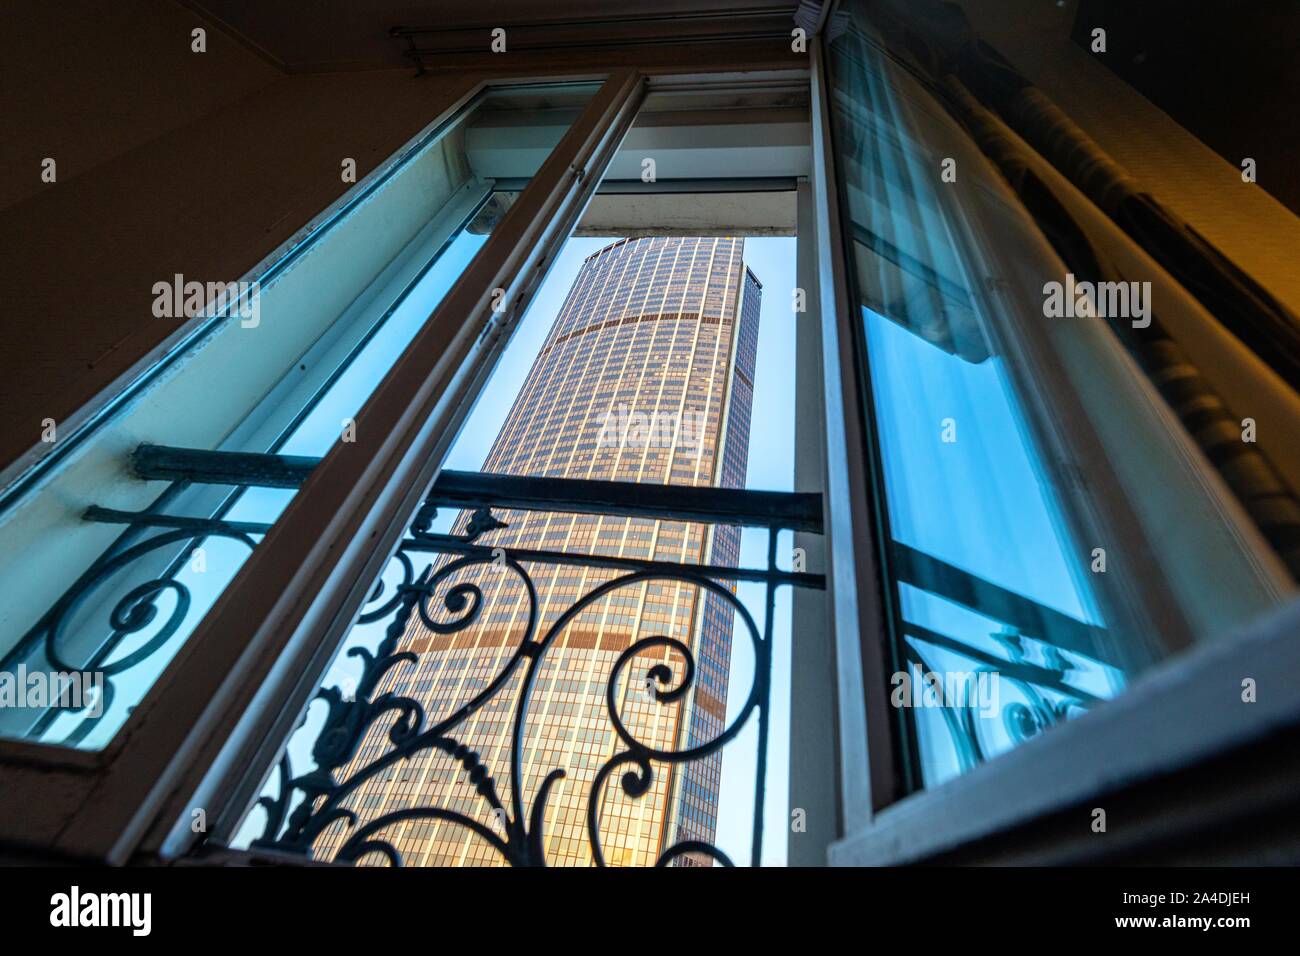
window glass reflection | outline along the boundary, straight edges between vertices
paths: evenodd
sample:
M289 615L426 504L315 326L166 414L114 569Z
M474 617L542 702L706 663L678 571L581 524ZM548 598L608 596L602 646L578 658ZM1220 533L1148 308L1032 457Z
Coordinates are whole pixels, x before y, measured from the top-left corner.
M1120 645L1106 616L1090 547L1076 538L1077 521L1060 497L1061 479L1041 449L984 305L975 292L983 274L960 241L952 197L942 195L935 156L910 134L919 122L927 122L875 64L865 28L855 17L831 46L832 111L852 287L861 319L861 368L869 400L877 488L883 500L883 563L889 579L891 694L909 787L932 787L1086 710L1123 687L1128 669L1113 650Z

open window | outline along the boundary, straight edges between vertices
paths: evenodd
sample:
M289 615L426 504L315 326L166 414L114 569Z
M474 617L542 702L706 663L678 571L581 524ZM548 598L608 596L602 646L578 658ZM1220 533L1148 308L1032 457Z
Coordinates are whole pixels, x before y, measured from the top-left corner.
M0 794L25 812L0 821L0 839L94 861L264 855L285 862L722 864L895 862L968 842L1266 727L1278 704L1188 727L1183 701L1212 702L1207 651L1294 596L1294 584L1248 503L1175 412L1128 330L1083 316L1064 322L1044 310L1044 281L1066 278L1071 253L1112 242L1125 268L1146 267L1145 255L1039 157L1014 157L1070 215L1046 225L982 146L966 102L883 52L861 3L822 9L806 71L515 78L482 83L231 290L160 282L157 308L178 322L172 347L142 374L100 396L78 429L6 485L0 505L0 672L58 675L51 693L0 709ZM1208 315L1154 271L1170 298L1171 342ZM1285 662L1276 633L1250 645L1253 663ZM1249 357L1233 352L1210 376L1226 389ZM1154 728L1143 749L1118 748L1134 718Z
M819 591L821 580L793 550L791 532L820 529L819 497L794 494L794 382L787 364L805 307L796 294L797 182L808 174L806 83L778 77L723 88L677 84L651 92L465 424L435 484L258 800L227 841L239 849L341 862L418 864L681 865L784 860L784 840L761 837L785 820L791 587ZM496 206L509 208L512 183L498 176ZM357 708L381 700L390 705L357 722Z

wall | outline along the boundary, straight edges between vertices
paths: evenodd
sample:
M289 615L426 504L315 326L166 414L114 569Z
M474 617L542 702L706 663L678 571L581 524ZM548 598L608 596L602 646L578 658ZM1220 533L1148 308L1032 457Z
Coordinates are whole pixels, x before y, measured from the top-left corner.
M1070 39L1078 0L1059 6L1034 0L961 0L977 34L1011 61L1161 202L1184 219L1294 311L1300 311L1300 272L1295 263L1295 250L1300 247L1300 219L1256 184L1243 183L1240 167L1227 161L1135 90L1093 54ZM1257 154L1251 144L1242 142L1236 151L1243 157ZM1224 24L1227 30L1241 29L1240 21ZM1120 29L1120 24L1097 23L1102 28ZM1289 171L1274 171L1272 175L1289 175ZM1271 175L1266 166L1259 175Z
M67 184L103 164L275 81L281 72L171 0L125 0L111 4L96 0L11 0L5 4L5 29L0 32L0 60L6 69L0 96L7 140L0 186L0 210L49 190L40 178L40 163L46 157L56 158L59 184ZM191 51L191 30L201 26L207 28L207 50L202 55Z

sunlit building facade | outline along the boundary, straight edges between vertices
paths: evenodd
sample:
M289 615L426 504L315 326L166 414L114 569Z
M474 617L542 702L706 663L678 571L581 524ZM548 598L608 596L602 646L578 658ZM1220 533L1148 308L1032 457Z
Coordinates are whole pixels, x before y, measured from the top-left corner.
M740 488L745 482L762 284L743 266L744 239L657 237L616 241L586 259L487 457L483 471L511 475ZM656 645L637 656L617 684L620 717L637 739L656 749L681 750L715 738L724 727L734 614L726 602L687 583L663 578L621 588L594 602L557 632L531 693L524 744L523 805L531 808L543 779L556 768L566 772L549 793L542 827L548 864L588 866L592 861L586 813L599 767L623 749L607 713L606 690L616 660L631 644L649 637L672 637L692 648L697 670L692 692L667 705L647 692L647 671L660 662L682 675L680 655ZM478 568L467 578L483 589L482 613L472 626L452 634L436 634L415 616L403 642L419 662L394 668L384 688L420 700L432 722L447 715L482 691L504 667L525 635L529 607L524 586L514 571ZM740 529L672 521L543 512L496 511L506 525L477 541L508 552L517 548L732 566L739 560ZM721 754L683 764L655 763L650 791L635 799L622 792L620 766L597 794L601 847L610 865L647 865L680 840L713 841L719 797ZM350 799L361 824L404 807L434 806L459 812L503 834L460 763L435 750L389 768ZM459 824L417 819L393 824L383 832L410 865L489 865L502 862L494 848ZM491 768L509 768L515 704L520 684L519 674L453 735ZM535 637L541 639L566 609L617 572L581 566L528 563L540 611ZM363 766L389 747L385 724L369 733L350 770ZM350 832L340 825L327 830L314 847L318 858L329 859ZM494 781L507 807L512 780ZM462 513L452 531L463 534L470 516ZM688 854L678 864L706 862Z

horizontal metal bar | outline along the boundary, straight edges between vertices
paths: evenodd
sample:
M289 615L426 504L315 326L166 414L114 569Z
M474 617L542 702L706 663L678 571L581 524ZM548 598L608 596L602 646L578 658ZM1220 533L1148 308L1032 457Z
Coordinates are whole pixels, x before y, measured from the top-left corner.
M604 179L598 186L596 195L724 194L729 193L794 192L797 187L796 177L702 178L677 178L645 182L639 179ZM522 190L529 181L525 178L499 178L493 181L493 189L502 192L517 192Z
M521 563L534 563L591 566L618 570L659 572L669 574L696 574L704 577L743 581L766 582L816 589L825 589L825 575L811 573L683 563L581 553L559 552L508 547L503 549L510 558ZM415 552L427 551L474 555L491 558L498 549L490 545L481 545L458 542L453 539L426 543L418 538L403 541L403 550Z
M821 498L819 494L757 491L738 489L500 475L443 470L428 497L438 503L566 513L601 514L821 532Z
M631 571L649 571L676 574L686 573L728 580L766 582L816 589L825 589L825 576L812 573L671 562L574 552L564 552L508 547L503 550L516 561L548 564L579 565ZM95 522L192 530L196 535L208 533L263 535L271 529L271 524L118 510L92 506L83 513L83 519ZM401 550L419 553L446 553L494 557L499 548L489 545L479 545L461 541L452 536L430 534L402 540Z
M300 487L321 459L313 457L219 451L141 444L132 452L131 465L135 476L143 480L186 481L207 484L291 488Z
M900 581L936 595L991 618L1003 621L1031 637L1118 667L1108 652L1103 639L1105 629L1073 618L1055 609L1039 603L901 543L893 541L890 551L893 572Z
M518 476L443 470L427 498L435 503L466 507L493 506L501 509L611 515L822 532L822 506L819 494ZM293 488L304 482L319 460L307 457L226 452L141 444L132 455L133 472L142 479Z
M97 506L90 506L82 515L83 520L101 523L170 528L193 531L197 534L225 532L247 534L264 534L271 528L269 524L258 522L230 521L221 519L171 515L141 511L125 511Z

